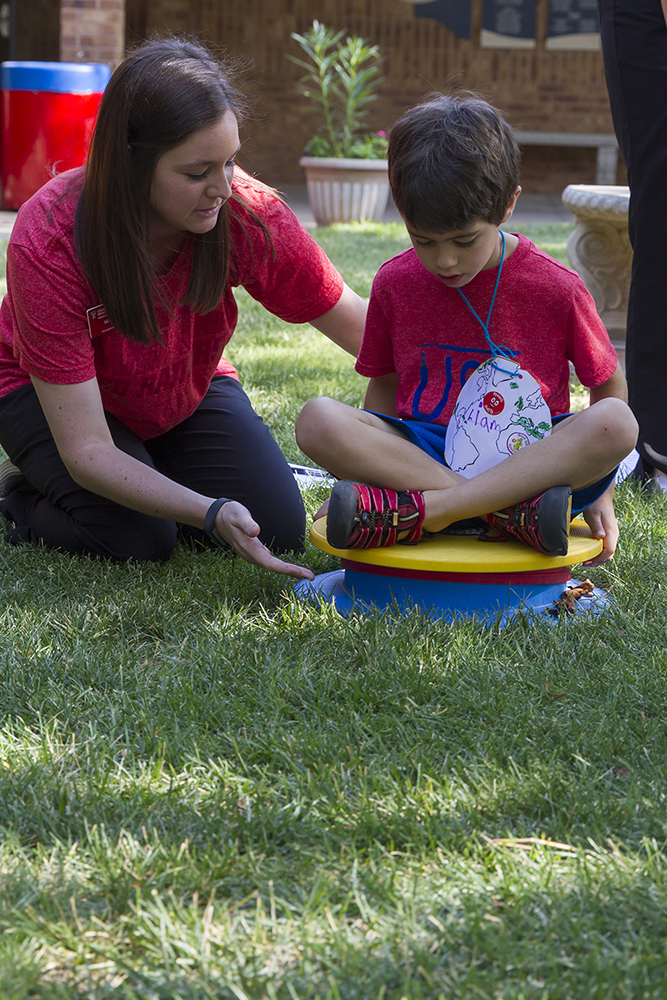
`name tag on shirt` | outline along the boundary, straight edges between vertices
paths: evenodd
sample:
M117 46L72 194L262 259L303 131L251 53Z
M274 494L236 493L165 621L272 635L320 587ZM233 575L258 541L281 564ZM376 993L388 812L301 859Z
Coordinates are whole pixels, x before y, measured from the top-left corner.
M497 356L480 365L470 376L461 390L447 430L444 453L446 462L451 469L468 479L493 467L522 448L549 435L551 430L551 416L549 408L542 395L540 385L528 371L521 368L517 362Z
M86 313L89 331L91 339L98 337L106 333L113 331L113 327L108 317L104 306L102 304L89 308Z

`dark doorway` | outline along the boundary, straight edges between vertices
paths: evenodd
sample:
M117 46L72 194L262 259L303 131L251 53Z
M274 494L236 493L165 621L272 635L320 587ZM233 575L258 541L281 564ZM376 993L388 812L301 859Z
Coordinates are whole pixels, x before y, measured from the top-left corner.
M2 60L21 60L58 61L60 53L60 0L0 0L0 56Z

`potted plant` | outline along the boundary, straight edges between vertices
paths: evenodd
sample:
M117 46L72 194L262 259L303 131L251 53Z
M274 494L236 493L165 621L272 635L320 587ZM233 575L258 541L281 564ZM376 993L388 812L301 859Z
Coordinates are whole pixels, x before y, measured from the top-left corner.
M334 32L315 20L311 29L301 35L294 32L292 36L307 56L309 62L288 54L291 60L307 71L299 82L302 94L313 101L323 120L321 127L307 145L305 155L298 161L305 170L309 201L317 224L322 227L335 222L360 221L366 219L380 221L384 215L389 191L386 154L387 137L385 132L363 133L362 128L368 113L368 105L377 98L376 90L382 79L379 75L380 57L378 47L355 35L343 40L344 31Z

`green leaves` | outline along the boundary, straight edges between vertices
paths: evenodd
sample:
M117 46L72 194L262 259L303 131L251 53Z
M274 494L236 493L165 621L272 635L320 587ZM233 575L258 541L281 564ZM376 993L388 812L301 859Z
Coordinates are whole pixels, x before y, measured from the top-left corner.
M307 62L290 54L286 57L307 71L299 82L301 93L306 97L313 100L325 119L320 134L316 135L308 146L308 155L367 158L383 158L386 154L386 137L382 132L360 138L359 133L368 113L368 105L378 97L376 91L383 78L379 76L380 55L378 46L369 44L368 40L355 35L342 42L344 31L334 32L315 20L311 29L304 34L292 33L292 37L311 61Z

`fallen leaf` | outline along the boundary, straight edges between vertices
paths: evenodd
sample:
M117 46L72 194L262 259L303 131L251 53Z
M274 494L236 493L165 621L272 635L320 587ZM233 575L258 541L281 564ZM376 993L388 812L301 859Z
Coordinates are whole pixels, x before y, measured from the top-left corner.
M569 588L561 594L561 597L554 602L556 609L570 615L575 613L576 607L576 602L582 597L593 592L595 588L590 579L586 579L576 586Z
M569 594L573 596L577 600L581 597L594 591L594 585L588 578L576 586L568 589Z

